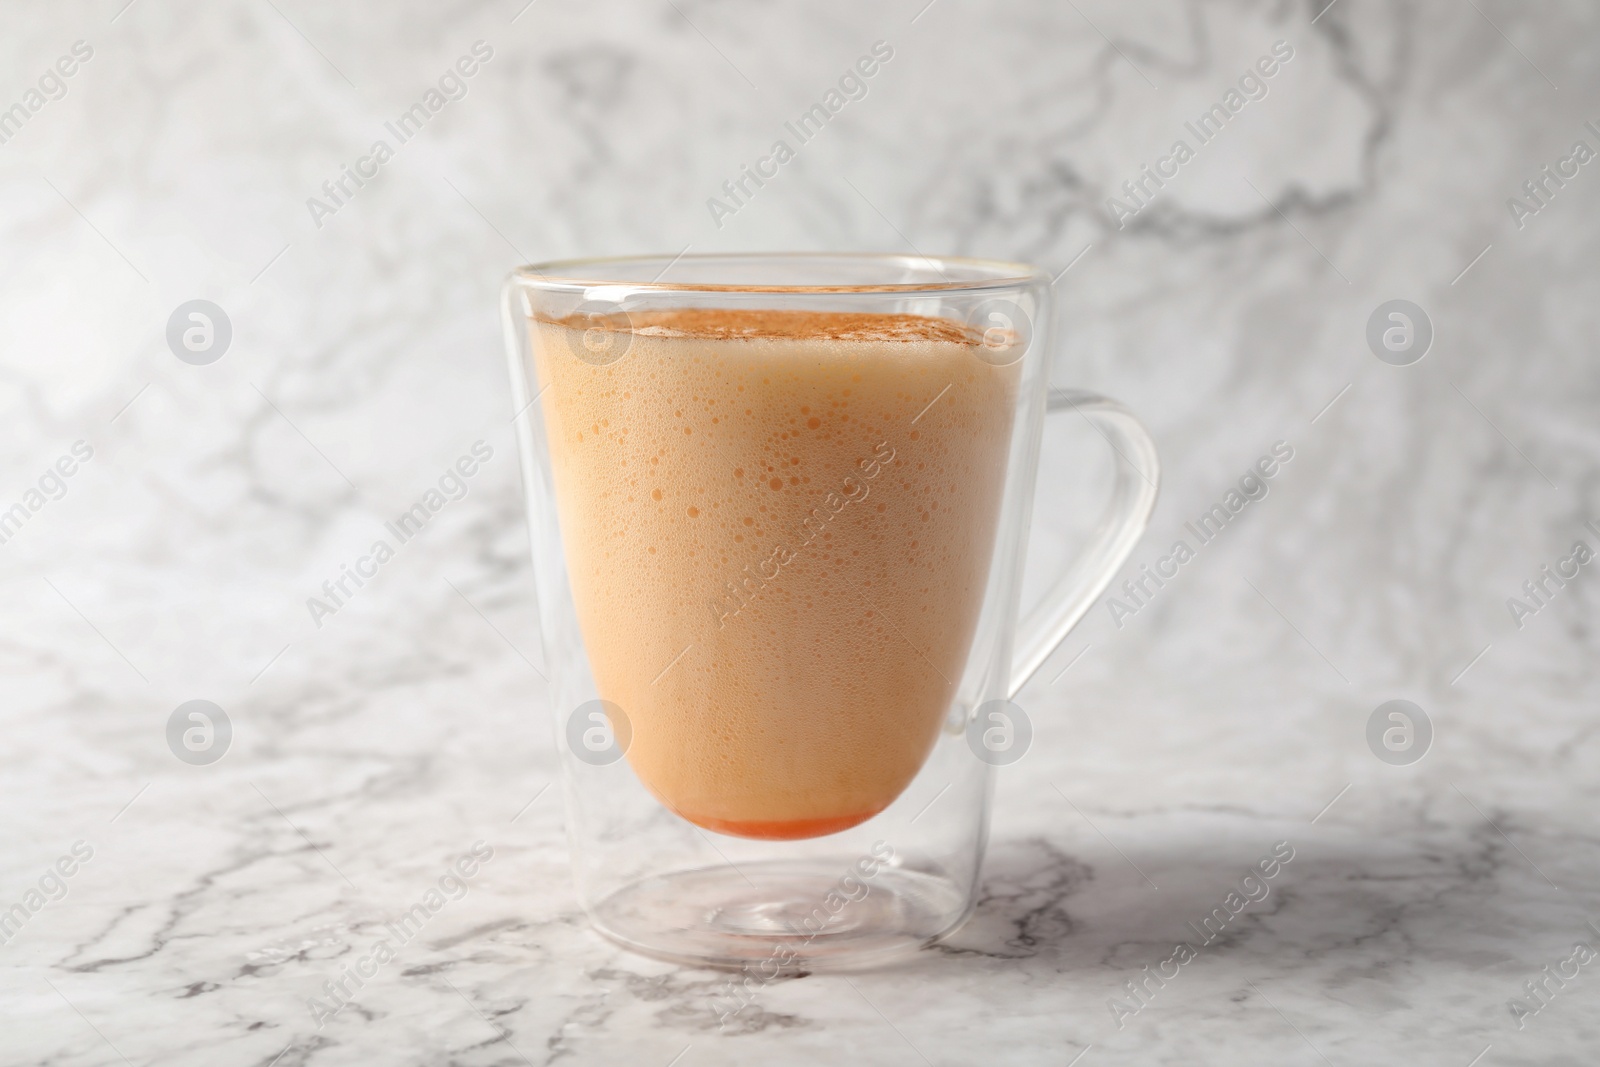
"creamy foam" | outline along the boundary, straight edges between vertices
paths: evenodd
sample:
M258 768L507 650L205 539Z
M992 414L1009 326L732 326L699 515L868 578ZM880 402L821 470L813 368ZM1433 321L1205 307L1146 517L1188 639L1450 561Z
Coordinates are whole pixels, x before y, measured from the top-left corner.
M697 309L536 322L531 325L565 552L579 620L600 696L624 709L633 728L628 760L644 784L670 809L703 827L750 837L795 838L834 832L878 814L907 786L929 753L970 649L993 547L1020 368L998 365L972 329L952 320L900 315ZM592 359L595 348L621 356L608 363Z

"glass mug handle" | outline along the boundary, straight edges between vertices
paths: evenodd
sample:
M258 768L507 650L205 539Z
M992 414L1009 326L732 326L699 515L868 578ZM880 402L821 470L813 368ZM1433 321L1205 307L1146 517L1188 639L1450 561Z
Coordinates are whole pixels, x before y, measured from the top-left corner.
M1052 389L1047 400L1047 414L1075 412L1087 420L1111 447L1117 456L1116 473L1111 495L1088 547L1067 566L1045 595L1039 606L1020 624L1009 695L1013 698L1093 605L1142 536L1158 496L1159 462L1155 442L1129 409L1113 399L1087 391Z

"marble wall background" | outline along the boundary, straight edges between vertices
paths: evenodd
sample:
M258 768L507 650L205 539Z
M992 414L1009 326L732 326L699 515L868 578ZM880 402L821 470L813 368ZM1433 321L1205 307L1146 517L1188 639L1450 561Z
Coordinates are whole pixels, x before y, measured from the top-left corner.
M881 1063L1131 1063L1589 1063L1600 978L1580 977L1519 1030L1506 1005L1597 918L1595 596L1588 570L1519 628L1505 601L1580 539L1600 548L1596 269L1599 166L1586 165L1519 227L1506 201L1581 139L1600 150L1600 15L1583 3L986 3L478 2L341 5L101 0L0 9L0 108L20 102L79 40L93 51L0 149L0 510L17 502L80 440L94 455L0 549L0 909L14 904L76 840L94 855L0 952L0 1063L707 1063L845 1056ZM1149 423L1166 463L1162 502L1133 564L1151 561L1278 439L1296 450L1269 493L1123 627L1099 606L1021 699L1036 721L1035 751L1002 775L984 905L953 943L894 973L783 983L727 1032L703 1008L718 979L617 953L586 929L567 885L561 814L553 792L518 814L554 773L497 315L497 283L519 261L687 248L916 250L1028 259L1053 268L1068 327L1055 379L1122 397ZM478 890L354 1010L316 1031L303 1004L374 924L480 837L498 850ZM1278 839L1299 853L1270 907L1119 1030L1105 1002ZM304 600L478 438L495 450L469 493L321 630ZM894 57L770 185L718 226L705 202L879 40ZM1281 39L1294 59L1123 229L1104 204ZM480 40L493 52L465 89L320 228L305 204ZM1078 537L1094 442L1069 429L1056 438L1037 530L1041 567ZM174 706L198 697L226 708L236 730L226 760L203 769L174 761L162 732ZM1400 768L1376 760L1362 734L1374 707L1399 696L1425 707L1436 734L1426 759ZM1368 316L1395 297L1425 308L1436 337L1421 363L1389 367L1367 348ZM169 314L192 298L216 302L233 323L229 351L207 367L178 362L164 338Z

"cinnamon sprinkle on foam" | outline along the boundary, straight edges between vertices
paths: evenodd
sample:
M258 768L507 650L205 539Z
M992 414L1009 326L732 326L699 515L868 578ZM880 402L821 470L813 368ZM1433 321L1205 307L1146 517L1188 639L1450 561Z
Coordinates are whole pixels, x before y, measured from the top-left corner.
M781 339L856 342L940 342L979 345L985 340L982 331L955 319L904 314L795 310L685 308L592 315L577 314L540 320L575 329L601 329L649 336L706 339Z

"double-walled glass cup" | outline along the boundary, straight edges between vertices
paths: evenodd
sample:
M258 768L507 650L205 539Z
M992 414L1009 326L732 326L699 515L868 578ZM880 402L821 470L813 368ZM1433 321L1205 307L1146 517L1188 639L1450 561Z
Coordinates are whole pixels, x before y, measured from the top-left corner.
M886 255L690 255L555 263L515 270L505 288L504 310L540 614L578 897L598 931L622 945L658 958L772 974L872 966L948 936L972 911L987 831L992 774L1026 745L1026 720L1009 701L1092 604L1142 533L1156 496L1157 458L1150 436L1120 404L1089 393L1050 389L1050 279L1018 263ZM1019 625L1019 595L1045 415L1071 410L1093 422L1110 445L1117 475L1094 538Z

